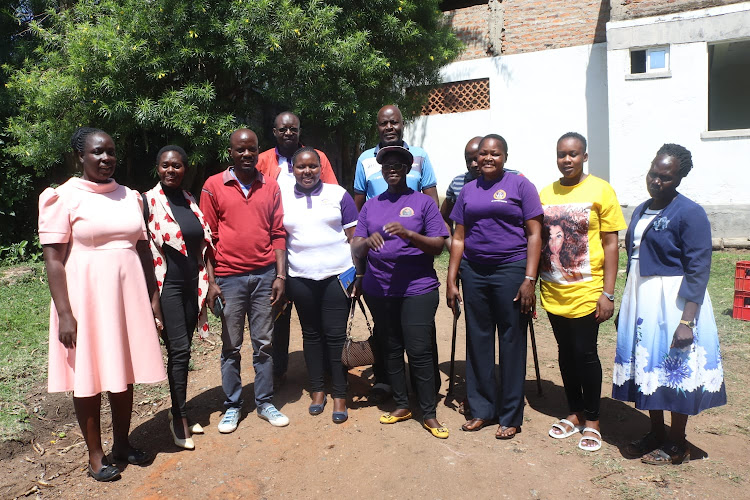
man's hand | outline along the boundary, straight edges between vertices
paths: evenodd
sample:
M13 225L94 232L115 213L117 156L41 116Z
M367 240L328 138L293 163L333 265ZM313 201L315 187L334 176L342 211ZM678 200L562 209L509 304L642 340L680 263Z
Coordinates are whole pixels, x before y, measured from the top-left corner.
M221 297L222 301L226 302L224 299L222 291L220 287L215 282L211 281L208 288L207 295L207 301L209 309L213 311L216 297Z
M285 293L285 280L278 277L273 281L271 295L271 306L274 307L281 304L285 302L284 291Z

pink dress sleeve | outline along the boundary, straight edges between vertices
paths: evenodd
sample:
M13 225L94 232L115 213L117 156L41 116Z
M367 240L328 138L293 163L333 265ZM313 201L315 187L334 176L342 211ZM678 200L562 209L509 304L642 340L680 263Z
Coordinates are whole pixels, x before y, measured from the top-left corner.
M69 211L65 204L60 198L56 190L52 188L48 188L40 194L39 203L38 231L41 245L48 244L66 243L70 240L71 230L70 216Z

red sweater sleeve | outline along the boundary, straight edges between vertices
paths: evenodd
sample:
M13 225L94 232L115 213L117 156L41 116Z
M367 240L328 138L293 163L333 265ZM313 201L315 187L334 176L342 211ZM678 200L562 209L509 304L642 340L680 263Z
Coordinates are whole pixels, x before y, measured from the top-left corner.
M321 181L328 184L338 184L338 181L329 160L326 155L322 151L316 150L320 156L321 164Z
M215 248L219 240L218 223L218 219L216 201L212 188L211 177L204 184L201 193L199 207L204 216L205 221L209 226L212 236L212 241Z
M283 210L282 199L278 183L274 185L275 190L273 197L270 230L271 246L273 250L286 250L286 232L283 225Z

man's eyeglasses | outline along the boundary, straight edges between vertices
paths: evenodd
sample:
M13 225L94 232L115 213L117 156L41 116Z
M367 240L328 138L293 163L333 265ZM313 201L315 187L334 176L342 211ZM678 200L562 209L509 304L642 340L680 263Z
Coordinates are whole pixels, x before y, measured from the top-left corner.
M297 133L299 132L299 128L293 127L279 127L281 128L276 128L277 131L283 134L289 131L293 133Z
M386 164L382 165L382 170L385 171L401 171L407 168L409 165L402 163L395 163L393 164Z

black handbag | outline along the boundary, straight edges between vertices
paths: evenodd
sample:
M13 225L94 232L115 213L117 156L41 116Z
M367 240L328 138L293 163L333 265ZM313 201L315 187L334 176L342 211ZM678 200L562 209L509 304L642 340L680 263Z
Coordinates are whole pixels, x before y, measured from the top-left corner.
M352 301L346 335L346 339L343 347L341 360L343 365L349 368L370 365L374 363L375 359L374 352L374 341L371 326L363 304L360 297ZM359 304L365 319L369 333L369 337L365 340L354 340L351 334L355 309L355 302Z

